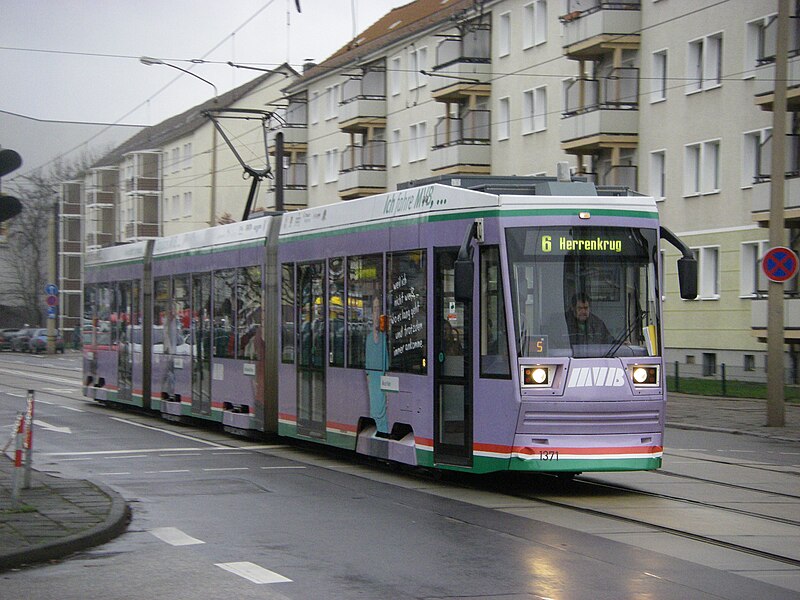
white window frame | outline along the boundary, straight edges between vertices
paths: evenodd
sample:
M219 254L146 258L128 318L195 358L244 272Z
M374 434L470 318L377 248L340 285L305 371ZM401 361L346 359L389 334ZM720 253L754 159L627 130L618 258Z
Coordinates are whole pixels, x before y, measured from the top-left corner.
M327 121L334 119L338 116L339 97L340 84L334 84L326 88L326 94L327 96L325 104L326 108L325 119Z
M499 99L498 98L497 119L497 126L496 128L498 141L508 140L510 137L510 97L504 97Z
M760 153L762 148L766 148L768 153L771 151L771 146L764 146L765 141L771 136L772 128L764 128L743 133L742 150L742 167L741 172L742 176L741 187L744 189L751 188L754 184L754 179L758 174ZM765 164L769 164L769 153L763 162Z
M523 134L530 134L547 130L547 86L540 86L523 92Z
M651 104L661 102L666 100L667 85L668 77L668 52L666 48L652 53L652 65L651 94L650 100Z
M313 187L318 186L319 182L319 154L314 154L310 156L308 169L309 185Z
M400 94L402 86L402 79L403 75L402 68L402 60L400 56L397 56L392 58L390 62L389 77L390 93L392 96L396 96Z
M692 249L698 263L698 300L720 300L720 246L714 245L697 247Z
M412 163L427 159L427 122L422 121L409 126L409 137L407 142L408 150L408 162Z
M745 38L746 36L743 71L742 79L750 79L755 77L755 70L759 59L763 58L761 51L763 33L772 18L776 17L776 13L771 14L745 23Z
M498 42L498 57L504 57L510 55L511 51L511 12L505 12L498 16L497 36Z
M330 149L325 152L324 179L325 183L332 183L338 181L339 173L339 151L337 147L333 149Z
M193 211L193 203L192 192L188 191L183 193L183 209L184 217L192 217Z
M686 73L687 82L686 93L688 95L721 87L723 70L722 64L723 60L724 42L723 32L716 32L705 36L689 41L687 50Z
M548 30L547 23L547 0L535 0L523 6L523 49L528 49L546 43Z
M717 139L702 142L701 171L701 194L706 195L720 193L721 171L721 141Z
M740 298L753 298L758 296L758 290L767 290L768 286L768 281L761 267L761 261L764 255L769 248L769 240L760 240L758 241L742 242L740 248Z
M390 166L397 167L402 164L402 154L401 129L393 129L390 133Z
M650 194L654 197L657 202L666 200L666 149L661 149L650 152L650 173L649 177L650 187Z
M192 149L192 143L190 142L183 145L183 170L191 169L192 165L193 158Z
M319 123L319 113L320 95L318 91L314 91L309 102L309 115L311 124L315 124Z
M409 91L413 91L425 86L428 78L419 72L423 70L428 71L428 57L427 46L422 47L409 49L408 54L408 62L409 66L408 75L408 87Z

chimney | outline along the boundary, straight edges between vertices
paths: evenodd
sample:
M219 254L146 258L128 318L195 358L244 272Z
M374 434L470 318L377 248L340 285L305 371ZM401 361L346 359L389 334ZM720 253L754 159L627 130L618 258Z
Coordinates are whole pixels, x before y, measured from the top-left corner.
M305 59L303 63L303 74L305 74L311 69L317 65L314 61L313 59Z

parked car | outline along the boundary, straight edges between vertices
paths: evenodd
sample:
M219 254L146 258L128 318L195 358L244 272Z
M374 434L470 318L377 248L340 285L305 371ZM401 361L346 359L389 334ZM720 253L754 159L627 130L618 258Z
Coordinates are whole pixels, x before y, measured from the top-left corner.
M15 334L21 330L18 328L6 328L1 330L0 331L0 350L12 350L11 342Z
M11 340L11 350L18 352L27 352L29 349L29 342L30 338L37 329L32 328L26 328L17 332Z
M35 329L29 340L29 352L36 353L47 351L48 331L46 328ZM55 330L55 350L63 354L65 346L64 341L59 331Z

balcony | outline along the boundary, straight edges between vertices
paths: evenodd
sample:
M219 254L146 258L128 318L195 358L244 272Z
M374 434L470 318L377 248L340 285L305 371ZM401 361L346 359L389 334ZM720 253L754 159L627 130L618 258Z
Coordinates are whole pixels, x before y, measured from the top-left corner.
M461 118L441 117L434 128L434 144L431 155L431 168L434 174L489 174L491 170L491 160L490 131L491 113L487 110L467 110Z
M87 208L92 207L113 207L115 204L116 196L115 192L108 191L90 190L87 195Z
M357 198L386 191L387 187L386 158L386 142L381 140L371 140L362 145L351 145L346 147L341 157L341 169L337 185L340 198L345 200Z
M786 296L784 302L784 338L787 343L795 343L800 342L800 298L794 297ZM751 327L753 335L757 336L762 341L766 341L767 333L767 298L752 299L751 308Z
M160 237L160 229L158 223L147 223L137 222L135 223L127 223L124 228L126 241L132 241Z
M280 119L280 125L271 128L267 135L267 145L269 154L274 155L276 151L275 137L278 132L282 132L284 139L284 149L286 153L307 151L308 133L307 104L305 100L290 99L287 107L278 112Z
M483 27L461 36L449 36L439 42L436 51L436 63L433 69L433 80L441 82L438 86L433 88L431 94L435 100L445 102L457 102L473 96L489 96L491 88L491 58L490 29Z
M161 191L161 182L159 177L133 177L125 180L125 193L135 193L148 192L157 193Z
M307 164L303 163L289 163L284 169L284 208L288 210L298 209L306 207L308 202L307 194L308 184L308 177ZM275 188L273 185L267 192L266 204L268 209L272 209L276 208Z
M786 134L786 161L784 187L784 218L786 227L798 227L800 223L800 133ZM770 219L771 185L772 136L768 135L757 149L757 173L753 181L752 196L752 219L761 226L768 227Z
M339 106L338 120L340 129L344 132L356 133L365 131L371 127L385 127L387 110L386 105L386 79L384 70L373 70L365 72L362 77L354 77L345 82L342 87L342 100Z
M565 93L565 107L561 124L562 149L569 153L578 154L586 154L595 152L602 148L616 147L635 148L638 142L638 69L632 68L611 69L609 75L598 79L580 78L573 81L567 86Z
M760 60L757 67L754 86L755 104L763 110L771 111L774 103L775 71L774 56ZM787 80L789 84L787 88L787 110L792 111L800 111L800 84L796 83L800 80L800 50L793 50L790 54L787 64Z
M639 48L641 24L640 0L619 0L611 2L605 2L601 0L567 0L567 13L559 18L564 25L564 54L573 59L594 59L617 48L637 50Z

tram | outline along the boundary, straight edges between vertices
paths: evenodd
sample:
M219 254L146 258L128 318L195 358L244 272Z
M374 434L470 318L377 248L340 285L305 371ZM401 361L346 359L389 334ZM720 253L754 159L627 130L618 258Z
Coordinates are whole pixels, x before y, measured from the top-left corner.
M84 395L100 402L133 405L181 422L211 421L238 435L272 434L309 440L404 464L479 473L512 470L568 473L658 469L662 458L666 395L663 349L661 238L679 248L678 270L682 298L695 298L697 267L690 249L660 224L655 199L570 178L449 176L407 184L385 194L246 221L91 253L85 264Z

